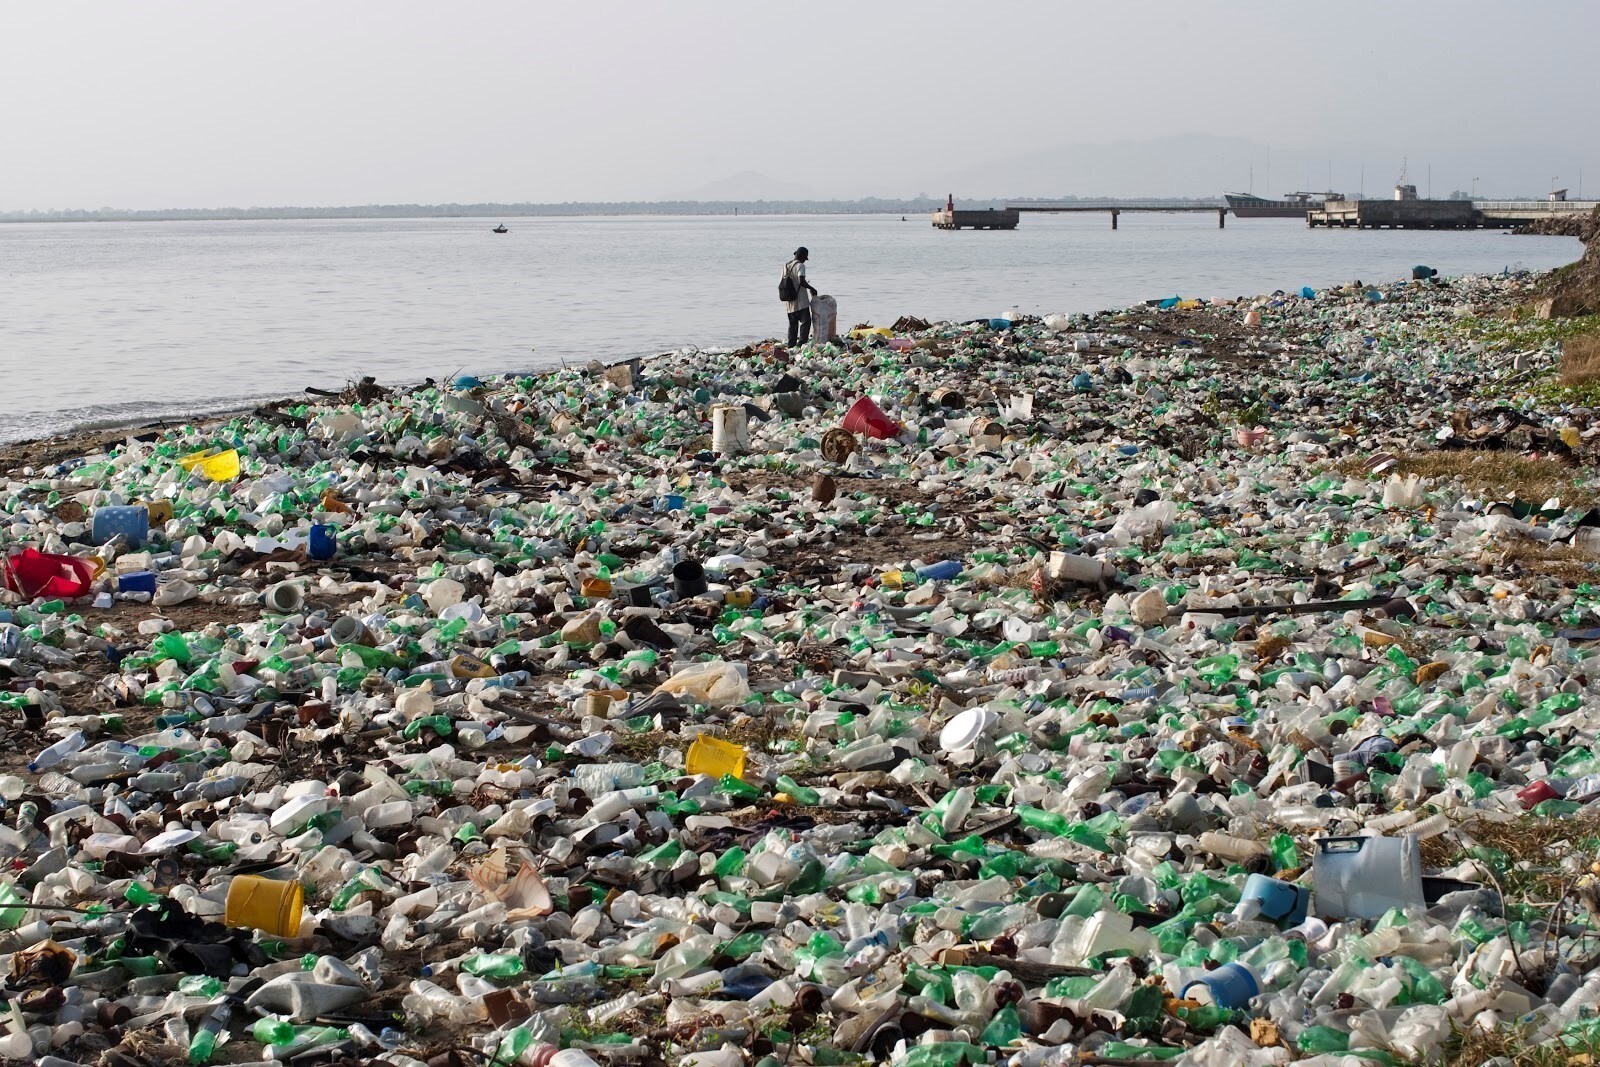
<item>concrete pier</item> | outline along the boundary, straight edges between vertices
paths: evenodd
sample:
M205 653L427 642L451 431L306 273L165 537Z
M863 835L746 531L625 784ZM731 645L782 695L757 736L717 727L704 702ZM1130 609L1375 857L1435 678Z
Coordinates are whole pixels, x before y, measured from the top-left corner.
M957 230L965 228L1011 230L1019 226L1020 214L1013 209L961 210L947 208L932 212L932 224L936 229Z
M1470 200L1395 199L1391 200L1367 199L1363 200L1331 201L1307 212L1308 227L1419 229L1451 229L1474 228L1482 226L1481 217Z
M1229 208L1224 204L1184 201L1150 201L1124 200L1111 202L1080 201L1063 203L1040 202L1036 201L1008 204L1006 210L1013 212L1062 213L1106 212L1109 216L1112 230L1119 229L1120 215L1127 212L1175 213L1216 212L1219 229L1224 229Z

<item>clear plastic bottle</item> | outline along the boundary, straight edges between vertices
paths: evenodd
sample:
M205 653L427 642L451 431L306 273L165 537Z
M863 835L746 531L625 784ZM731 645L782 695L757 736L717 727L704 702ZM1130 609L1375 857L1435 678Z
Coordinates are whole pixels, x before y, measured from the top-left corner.
M28 765L30 773L38 773L59 765L69 756L84 749L87 742L82 730L75 730L41 751Z

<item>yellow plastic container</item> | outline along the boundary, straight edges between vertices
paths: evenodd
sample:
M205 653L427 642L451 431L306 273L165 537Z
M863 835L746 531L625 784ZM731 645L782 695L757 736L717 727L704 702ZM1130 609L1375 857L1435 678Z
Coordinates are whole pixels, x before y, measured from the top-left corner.
M583 597L593 599L600 599L609 598L614 590L611 580L597 577L587 577L581 582L580 592Z
M724 775L730 775L736 778L742 777L746 759L746 751L742 746L703 734L696 737L686 753L685 766L688 773L692 775L702 774L720 778Z
M494 667L475 657L465 653L459 653L450 660L450 669L453 677L469 679L476 678L490 678L498 676L498 672Z
M197 471L210 480L216 482L230 481L240 474L240 461L238 452L233 449L222 451L211 449L179 458L179 463L184 469L192 472Z
M727 607L738 609L749 608L754 598L752 591L748 589L729 590L724 601Z
M241 875L234 878L229 888L225 904L224 921L228 927L256 929L273 936L291 938L298 937L302 917L303 890L299 880L280 880L251 875Z

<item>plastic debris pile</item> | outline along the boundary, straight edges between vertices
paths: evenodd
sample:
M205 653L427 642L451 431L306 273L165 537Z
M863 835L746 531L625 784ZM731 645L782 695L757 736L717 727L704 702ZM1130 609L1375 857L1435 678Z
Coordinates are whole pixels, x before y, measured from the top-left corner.
M1586 456L1592 416L1487 398L1556 352L1462 342L1453 325L1526 296L1534 279L1505 277L1339 288L1223 304L1178 300L1103 315L859 329L836 344L668 354L646 362L269 407L252 417L131 438L104 453L9 478L0 659L5 712L0 1057L127 1066L176 1058L505 1065L844 1063L1390 1063L1433 1057L1462 1030L1520 1025L1530 1040L1586 1044L1600 1031L1600 897L1592 871L1600 779L1592 641L1599 636L1580 469L1569 502L1497 500L1450 479L1392 475L1396 457L1455 445ZM1507 557L1507 545L1562 548L1565 571Z

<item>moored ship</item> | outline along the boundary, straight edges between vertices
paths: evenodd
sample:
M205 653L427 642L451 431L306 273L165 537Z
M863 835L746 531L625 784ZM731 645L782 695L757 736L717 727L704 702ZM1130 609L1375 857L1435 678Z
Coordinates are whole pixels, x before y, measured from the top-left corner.
M1282 199L1271 199L1248 194L1225 193L1225 198L1232 213L1239 218L1295 218L1304 219L1309 210L1321 207L1329 201L1343 201L1344 195L1330 191L1321 193L1309 192L1295 192Z

